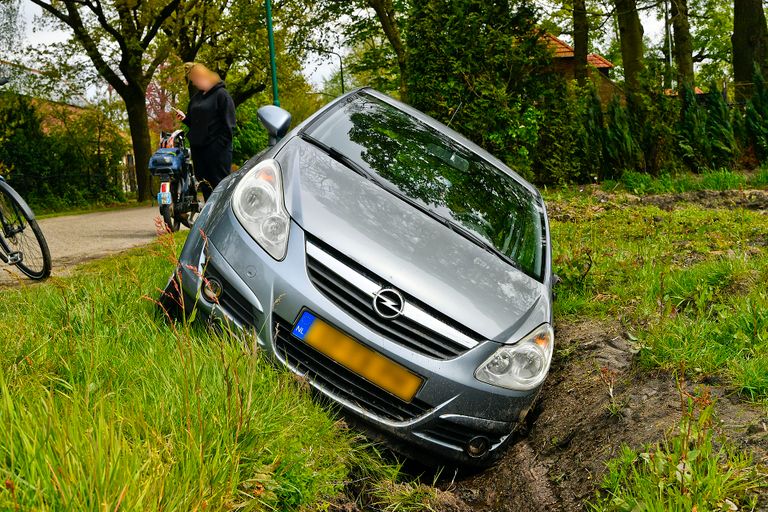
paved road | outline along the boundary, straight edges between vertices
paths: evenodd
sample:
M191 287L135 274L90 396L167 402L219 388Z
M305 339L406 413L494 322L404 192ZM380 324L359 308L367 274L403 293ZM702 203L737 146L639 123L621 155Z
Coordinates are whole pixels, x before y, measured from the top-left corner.
M57 217L39 220L39 223L49 245L53 261L53 276L65 275L74 266L84 261L97 258L149 243L157 237L155 218L159 216L157 207L141 207L71 216ZM12 284L18 281L20 274L17 270L0 265L0 286Z

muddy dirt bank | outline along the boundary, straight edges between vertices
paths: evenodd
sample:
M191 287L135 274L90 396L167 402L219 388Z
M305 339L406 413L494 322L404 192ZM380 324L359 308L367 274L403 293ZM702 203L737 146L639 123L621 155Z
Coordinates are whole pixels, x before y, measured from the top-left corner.
M623 443L636 448L662 440L666 434L673 433L681 418L680 394L674 377L666 373L643 373L634 363L635 349L618 324L587 321L574 324L557 325L559 346L553 366L538 403L528 419L527 429L496 466L481 473L452 482L443 482L440 486L460 500L463 510L480 511L583 511L585 501L594 496L605 473L605 463L617 455ZM752 452L757 462L768 463L768 420L764 409L744 403L726 388L707 386L715 399L719 428L735 444ZM688 383L688 389L693 392L707 383ZM768 496L763 496L760 506L768 509ZM610 398L609 383L613 388L614 399Z

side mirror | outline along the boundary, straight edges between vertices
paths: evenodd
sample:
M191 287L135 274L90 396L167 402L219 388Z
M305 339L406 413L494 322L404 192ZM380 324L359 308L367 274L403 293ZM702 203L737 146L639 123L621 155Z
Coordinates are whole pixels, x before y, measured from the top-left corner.
M285 110L274 105L267 105L258 109L258 117L260 121L264 126L269 134L269 145L274 146L289 130L292 119L291 114Z

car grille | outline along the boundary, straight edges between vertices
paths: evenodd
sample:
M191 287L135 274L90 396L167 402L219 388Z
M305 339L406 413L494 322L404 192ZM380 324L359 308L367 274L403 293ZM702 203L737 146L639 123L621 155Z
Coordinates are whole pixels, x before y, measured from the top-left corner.
M368 292L357 287L325 265L318 259L307 253L307 267L309 278L316 288L339 307L372 330L385 337L401 345L436 359L449 359L462 354L470 348L415 321L402 315L394 319L384 319L375 312L372 306L372 297ZM462 333L475 345L482 341L482 337L410 296L403 294L404 299L427 313L440 323ZM310 239L311 243L347 267L384 287L389 286L385 281L362 267L354 261L315 239Z
M316 385L335 397L346 401L383 419L400 422L411 420L426 413L430 407L425 403L415 398L410 402L406 402L385 391L317 351L291 334L292 326L275 315L274 320L274 345L278 355L292 367L305 375Z
M222 284L222 293L218 300L219 306L235 320L243 326L251 327L256 325L257 321L253 307L236 289L229 284L223 276L212 264L208 263L204 271L204 275L205 279L216 279Z
M430 425L430 427L421 431L424 435L432 439L460 449L464 449L468 442L473 438L477 436L483 436L489 439L493 447L501 441L504 435L496 433L481 432L466 426L446 421L439 421Z

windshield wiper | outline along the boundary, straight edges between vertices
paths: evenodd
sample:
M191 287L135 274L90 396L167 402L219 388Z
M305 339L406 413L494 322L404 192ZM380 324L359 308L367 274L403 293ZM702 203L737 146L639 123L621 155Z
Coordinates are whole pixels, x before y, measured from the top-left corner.
M441 215L405 194L395 187L379 179L375 175L335 148L330 146L303 131L299 136L307 142L319 148L336 161L349 168L416 209L482 248L500 258L517 269L525 272L517 262L499 250L479 235L466 228L462 225L448 218Z

